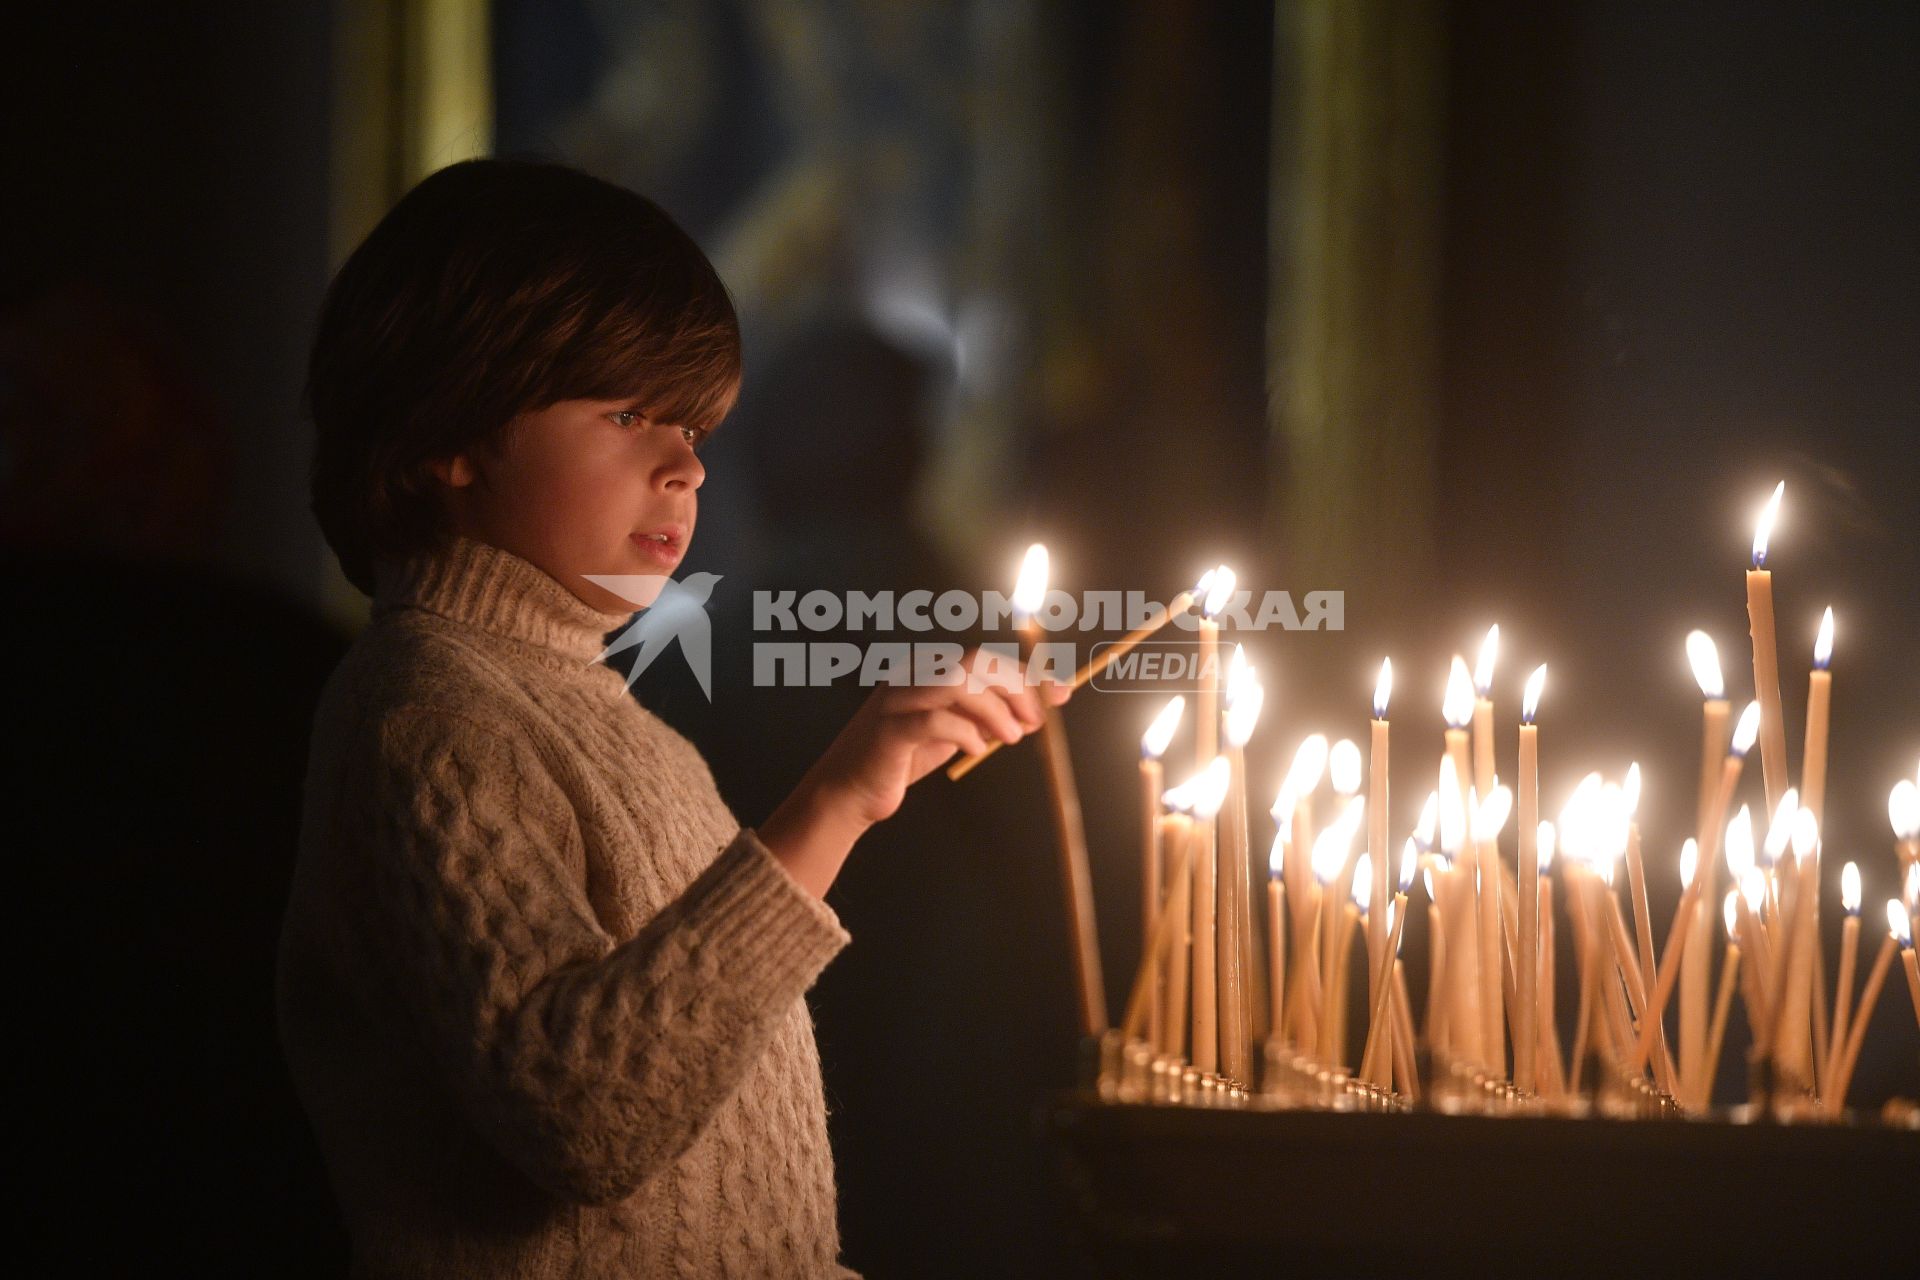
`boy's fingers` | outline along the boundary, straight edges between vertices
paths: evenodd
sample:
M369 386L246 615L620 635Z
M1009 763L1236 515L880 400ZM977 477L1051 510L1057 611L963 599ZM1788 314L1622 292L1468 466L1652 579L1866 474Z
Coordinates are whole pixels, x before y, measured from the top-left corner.
M940 708L918 713L917 737L953 743L969 755L983 754L987 749L987 739L976 722L958 711L948 708Z

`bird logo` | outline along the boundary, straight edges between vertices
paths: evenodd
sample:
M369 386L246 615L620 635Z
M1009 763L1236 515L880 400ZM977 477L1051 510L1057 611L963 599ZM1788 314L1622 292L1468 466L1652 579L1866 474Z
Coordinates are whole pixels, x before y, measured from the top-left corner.
M626 679L628 689L639 675L677 638L681 651L707 699L711 703L711 625L705 606L722 575L702 571L689 574L681 582L659 575L584 575L590 580L642 608L593 661L600 662L614 654L637 646L639 651Z

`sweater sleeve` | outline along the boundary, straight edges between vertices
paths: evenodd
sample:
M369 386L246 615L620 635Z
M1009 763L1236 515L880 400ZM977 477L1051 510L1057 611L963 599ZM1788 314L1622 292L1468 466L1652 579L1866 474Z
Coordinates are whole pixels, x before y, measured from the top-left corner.
M601 1204L622 1200L684 1152L761 1057L781 1020L848 939L831 909L791 879L750 828L742 828L695 881L628 940L608 936L589 904L582 873L563 856L572 819L569 801L523 741L458 715L411 709L391 718L382 728L370 798L376 807L367 931L382 1001L421 1034L434 1064L480 1132L535 1182L570 1202Z

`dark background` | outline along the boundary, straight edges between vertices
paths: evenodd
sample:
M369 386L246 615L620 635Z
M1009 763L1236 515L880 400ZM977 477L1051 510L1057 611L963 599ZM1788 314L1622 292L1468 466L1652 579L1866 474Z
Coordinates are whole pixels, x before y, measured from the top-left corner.
M255 1247L282 1272L337 1273L344 1254L319 1168L271 1042L271 949L292 852L308 707L349 636L306 505L298 380L329 261L330 7L74 7L6 19L6 196L0 206L0 499L12 674L6 734L26 1007L38 1216L89 1206L97 1226L64 1242L86 1269ZM1445 658L1503 624L1503 688L1549 661L1542 786L1551 812L1583 771L1642 762L1656 917L1677 897L1670 857L1691 821L1698 711L1680 640L1695 625L1717 637L1735 699L1745 697L1742 579L1753 512L1778 478L1789 490L1774 553L1790 738L1797 758L1806 658L1822 606L1839 616L1826 865L1863 864L1869 939L1894 878L1884 800L1920 756L1920 361L1920 11L1908 4L1459 4L1445 6L1439 393L1432 565L1415 591L1349 595L1347 633L1258 636L1269 697L1252 776L1275 779L1305 731L1359 736L1379 655L1396 659L1396 745L1434 742ZM498 149L559 154L650 191L719 252L797 155L852 155L854 209L799 287L742 288L750 384L716 446L690 569L728 575L714 599L720 687L710 708L672 670L648 674L639 694L696 739L743 822L761 819L858 702L858 690L751 690L742 617L755 586L1006 588L1020 545L1047 538L1066 585L1164 592L1224 554L1252 585L1313 589L1258 532L1290 464L1267 421L1267 261L1275 16L1265 5L966 7L898 29L861 4L820 5L810 45L751 5L714 6L680 30L669 7L637 6L616 30L587 6L496 4ZM1078 1264L1032 1134L1032 1104L1073 1076L1073 1007L1039 770L1022 749L955 787L936 777L862 844L830 899L856 939L815 990L850 1264L876 1275L1070 1274ZM1109 991L1117 1002L1138 943L1131 791L1141 700L1087 697L1069 718L1088 816ZM934 264L933 296L983 299L995 365L972 377L954 350L879 331L860 305L882 246ZM1853 1087L1859 1105L1920 1091L1912 1010L1893 973ZM958 540L909 496L972 439L990 439L995 501ZM610 70L639 58L641 100L678 104L677 132L590 127ZM1735 1098L1745 1031L1736 1012L1718 1097ZM1425 787L1399 785L1392 811L1402 833Z

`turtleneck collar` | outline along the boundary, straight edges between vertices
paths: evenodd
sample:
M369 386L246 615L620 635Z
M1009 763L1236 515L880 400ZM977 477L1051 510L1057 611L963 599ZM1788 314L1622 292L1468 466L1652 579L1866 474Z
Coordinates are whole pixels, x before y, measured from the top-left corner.
M632 613L605 613L582 601L548 573L518 555L455 532L438 548L397 562L385 561L376 564L376 587L372 608L374 618L401 607L416 607L496 635L529 643L582 663L590 663L603 651L607 634L629 623Z

